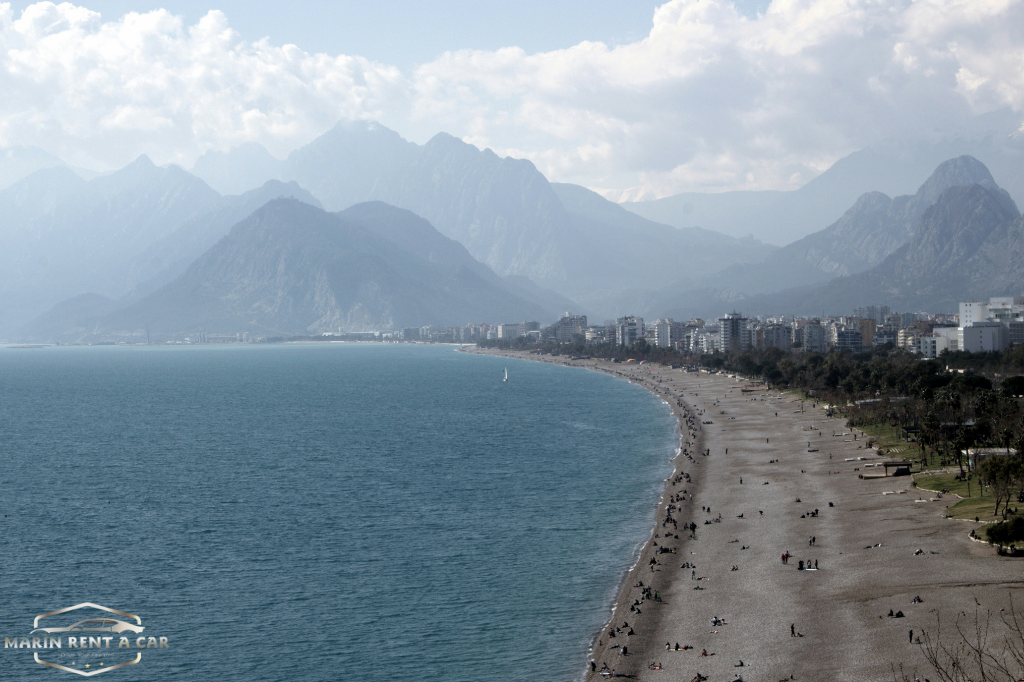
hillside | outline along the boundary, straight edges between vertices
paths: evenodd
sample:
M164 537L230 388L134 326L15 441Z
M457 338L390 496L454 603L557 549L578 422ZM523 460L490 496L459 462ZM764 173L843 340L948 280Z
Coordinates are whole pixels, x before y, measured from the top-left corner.
M238 197L222 197L198 178L175 166L157 167L144 155L118 172L86 181L64 166L40 170L0 192L0 335L5 336L60 301L89 291L113 299L143 295L175 277L222 236L235 223L271 199L290 195L318 205L318 201L295 184L273 182Z
M706 287L738 290L750 294L765 294L786 289L822 283L838 277L854 274L871 268L910 240L919 219L946 188L977 183L992 188L997 187L987 168L973 157L964 156L942 162L914 194L891 198L879 192L870 192L859 197L840 219L827 228L796 241L770 254L760 263L730 267L702 281Z
M292 199L275 199L232 228L229 234L192 264L181 276L140 301L113 313L79 325L85 334L137 339L148 328L154 338L169 338L204 329L209 333L249 332L258 335L307 334L360 331L432 324L462 324L492 320L551 319L555 313L509 290L495 274L472 259L463 247L439 234L428 222L407 211L378 202L358 205L336 215Z
M652 220L678 227L699 226L729 235L740 236L752 233L768 243L787 245L836 221L859 196L871 192L881 192L893 196L910 193L945 159L970 155L984 163L1003 187L1019 200L1024 198L1024 168L1019 161L1024 155L1024 139L1015 131L1020 122L1007 111L1003 121L996 126L1003 132L993 135L987 126L983 132L956 135L926 143L901 139L885 141L841 158L820 175L794 191L736 191L717 193L687 192L655 200L623 203L624 207Z
M668 286L686 272L700 277L732 264L758 261L773 249L755 239L740 240L698 228L679 230L641 218L581 187L551 184L528 160L503 158L441 132L422 146L409 143L385 127L371 123L343 123L290 155L274 172L305 187L329 209L343 208L358 201L379 200L408 209L430 221L441 233L464 244L472 255L502 276L521 276L577 302L589 313L599 316L616 315L624 298ZM235 164L241 174L254 152L239 148ZM234 152L216 158L220 174ZM205 174L211 163L196 164L195 172Z
M819 287L801 291L788 291L751 300L748 305L751 310L781 309L798 314L849 313L853 307L868 304L888 305L895 310L955 311L959 302L1003 295L1019 295L1024 289L1024 224L1015 204L1003 189L975 185L946 189L920 219L912 239L874 268L860 274L839 278Z

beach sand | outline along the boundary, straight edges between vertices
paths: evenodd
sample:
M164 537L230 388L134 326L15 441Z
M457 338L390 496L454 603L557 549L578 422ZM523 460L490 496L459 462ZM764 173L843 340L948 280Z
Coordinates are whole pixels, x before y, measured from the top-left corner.
M1024 561L998 556L992 547L969 539L973 524L943 519L944 509L958 499L912 488L910 476L864 479L857 476L877 472L867 465L883 461L844 420L827 417L823 407L730 377L651 366L503 352L507 355L604 371L639 384L663 398L678 416L684 450L674 460L675 470L658 505L656 526L633 569L624 577L609 623L595 637L591 656L599 672L586 671L586 680L602 679L601 670L648 680L692 680L698 673L716 681L841 680L893 680L893 665L935 678L916 639L924 630L935 636L937 615L949 633L958 613L1008 607L1011 592L1017 605L1024 605ZM686 498L672 514L680 530L663 526L671 498L686 490ZM799 560L815 562L820 570L798 571ZM643 597L641 583L659 594L662 601ZM688 646L693 649L666 651L666 644ZM696 523L695 540L682 526ZM904 618L888 618L889 610L904 612ZM788 551L793 556L784 565L780 556ZM638 600L640 613L629 611ZM716 616L726 624L711 625Z

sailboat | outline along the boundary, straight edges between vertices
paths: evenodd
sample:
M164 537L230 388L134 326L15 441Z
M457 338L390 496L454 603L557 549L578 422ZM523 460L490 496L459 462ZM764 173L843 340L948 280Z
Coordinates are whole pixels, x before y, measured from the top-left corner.
M504 369L504 377L503 382L508 382L508 378L507 365Z

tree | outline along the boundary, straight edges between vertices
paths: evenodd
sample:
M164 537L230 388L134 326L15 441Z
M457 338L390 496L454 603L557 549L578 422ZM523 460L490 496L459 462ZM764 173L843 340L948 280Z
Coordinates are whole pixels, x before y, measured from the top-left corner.
M1003 517L1005 521L1008 510L1008 504L1016 490L1021 474L1021 465L1018 459L1003 455L994 455L983 460L976 468L980 481L989 486L995 502L995 507L993 515L998 515L1001 502L1003 505Z
M1016 397L1024 395L1024 376L1014 376L1003 379L1001 383L1001 390L1002 394L1008 397Z
M989 611L983 616L978 608L972 618L962 611L956 618L952 634L943 635L939 616L934 633L926 631L921 634L923 654L941 682L1016 682L1024 678L1024 615L1016 612L1011 594L1008 608L1001 610L997 618ZM895 682L911 682L919 678L916 674L906 672L901 665L893 668Z

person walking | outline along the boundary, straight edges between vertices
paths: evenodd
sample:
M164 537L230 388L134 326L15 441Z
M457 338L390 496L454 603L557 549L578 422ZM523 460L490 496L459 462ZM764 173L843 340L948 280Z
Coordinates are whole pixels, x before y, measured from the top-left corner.
M796 637L795 624L791 624L791 637Z

